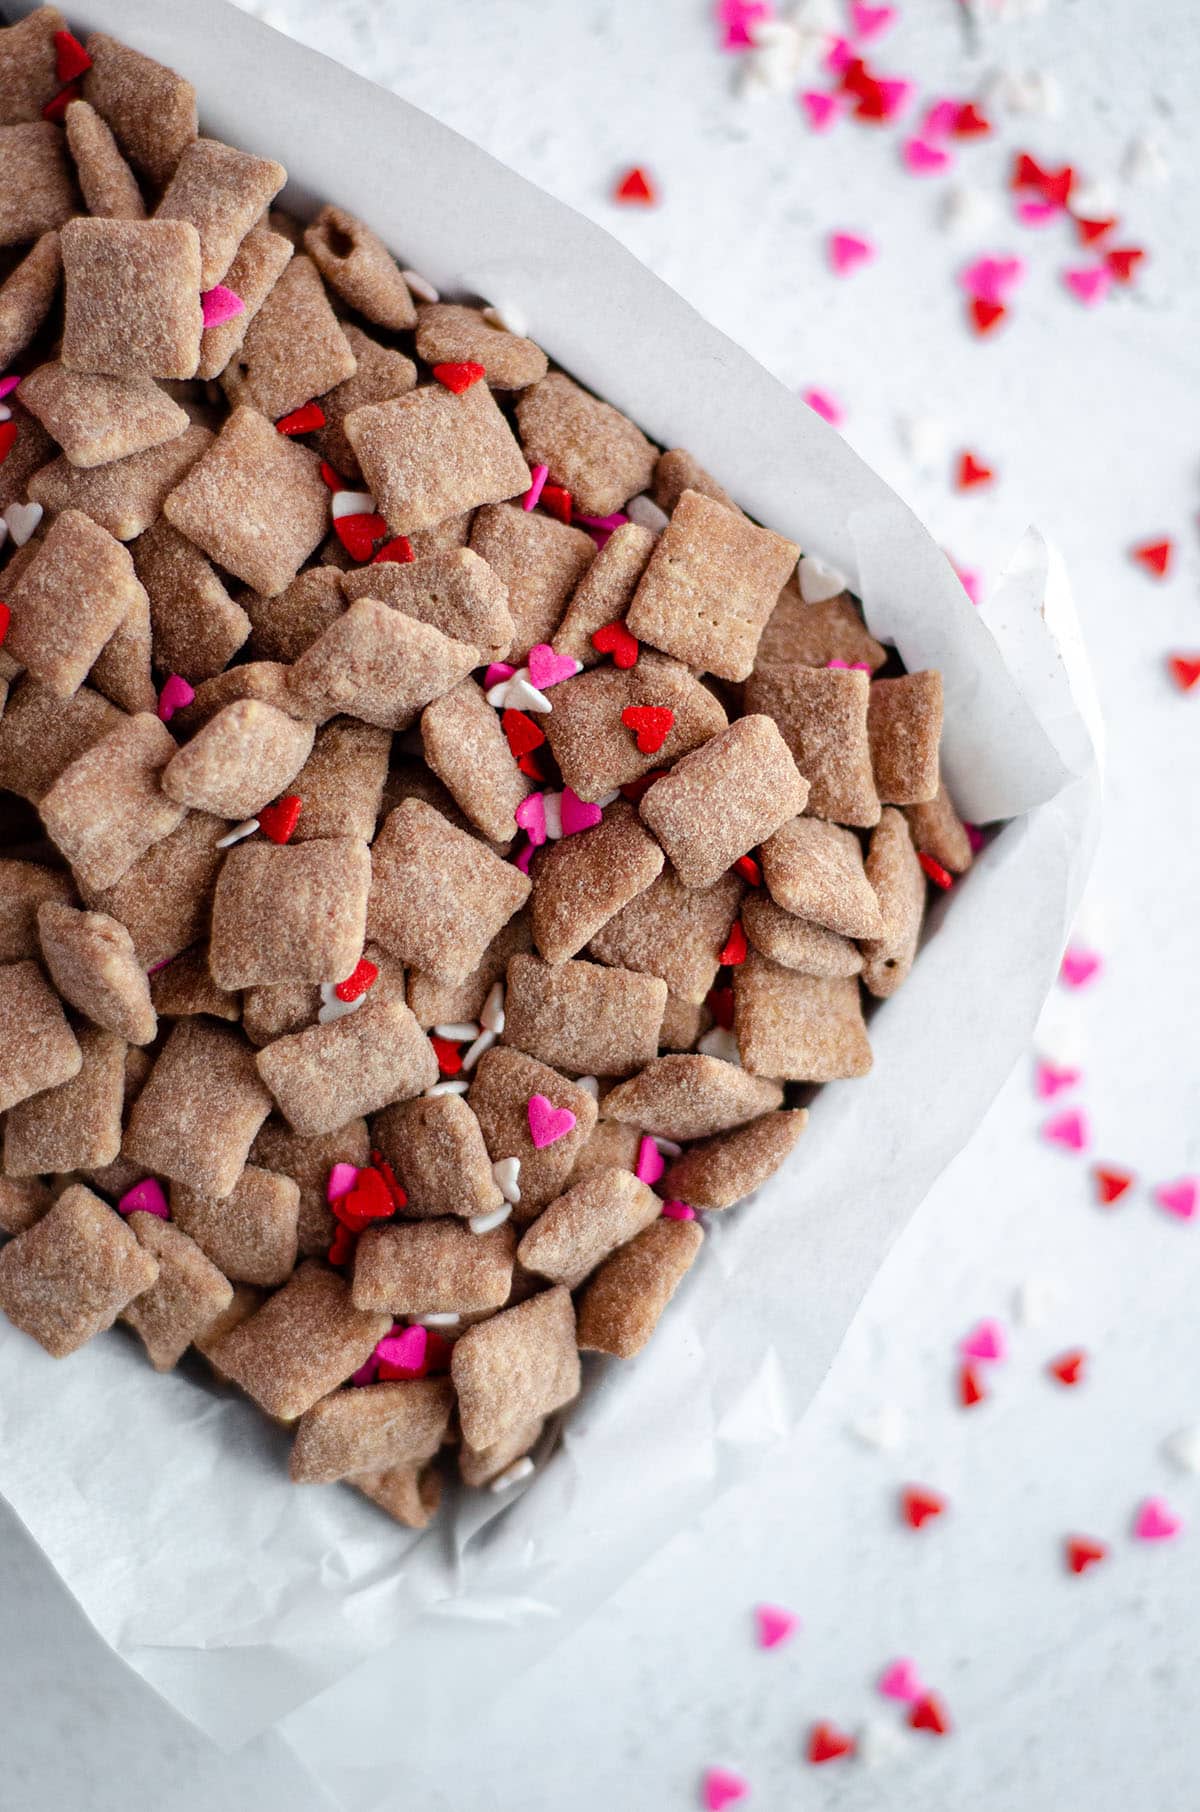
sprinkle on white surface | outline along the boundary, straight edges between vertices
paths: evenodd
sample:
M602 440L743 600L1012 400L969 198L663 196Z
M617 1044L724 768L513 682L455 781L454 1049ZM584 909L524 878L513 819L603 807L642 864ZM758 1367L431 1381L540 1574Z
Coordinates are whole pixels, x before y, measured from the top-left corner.
M850 1433L863 1445L882 1453L895 1454L907 1443L909 1429L908 1418L903 1409L893 1403L885 1402L876 1409L864 1413L848 1423Z
M522 1482L535 1472L534 1461L526 1454L517 1460L491 1481L490 1490L494 1493L499 1494Z

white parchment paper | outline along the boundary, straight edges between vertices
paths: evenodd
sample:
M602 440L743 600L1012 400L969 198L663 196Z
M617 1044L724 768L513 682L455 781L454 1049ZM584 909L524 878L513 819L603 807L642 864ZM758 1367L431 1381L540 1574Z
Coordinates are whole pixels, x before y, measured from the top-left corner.
M711 1220L707 1245L643 1359L629 1366L596 1364L559 1447L515 1503L476 1497L421 1539L396 1529L350 1490L294 1488L286 1481L286 1437L200 1372L158 1378L120 1331L57 1364L6 1324L0 1327L0 1488L103 1638L184 1715L229 1747L275 1721L344 1806L368 1808L386 1791L395 1742L438 1725L447 1677L505 1680L571 1627L691 1516L767 1460L797 1427L875 1270L934 1179L964 1143L1029 1039L1083 885L1097 826L1099 788L1091 688L1063 573L1032 533L981 618L923 527L832 430L605 234L425 115L217 0L88 0L71 10L74 26L107 30L186 73L199 88L203 129L284 161L296 209L331 197L367 218L402 258L449 293L475 293L520 310L532 334L573 374L629 412L662 445L686 445L753 514L848 573L874 632L897 644L909 667L938 666L946 679L944 771L962 812L976 821L1012 819L933 917L912 979L870 1022L876 1065L868 1078L823 1089L795 1157L750 1204ZM421 1670L406 1663L419 1630Z

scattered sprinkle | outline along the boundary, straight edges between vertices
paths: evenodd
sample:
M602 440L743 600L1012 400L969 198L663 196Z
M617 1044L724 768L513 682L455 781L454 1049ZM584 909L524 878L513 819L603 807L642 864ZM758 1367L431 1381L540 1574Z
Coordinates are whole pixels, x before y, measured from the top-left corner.
M74 82L92 67L92 58L81 42L68 30L55 31L53 38L55 50L57 80L61 83Z
M409 1326L392 1332L381 1339L376 1346L374 1356L376 1360L387 1366L395 1378L421 1376L424 1371L429 1340L428 1332L423 1326Z
M1190 655L1174 654L1168 657L1168 669L1178 688L1186 693L1194 689L1200 679L1200 655Z
M255 817L241 822L230 831L216 841L215 847L222 849L231 847L238 842L251 835L259 829L259 820Z
M1098 953L1081 946L1069 946L1063 956L1059 974L1060 983L1068 988L1077 990L1087 985L1101 973L1104 959Z
M937 859L927 852L918 852L918 861L927 878L940 889L947 892L953 885L954 877ZM855 663L855 668L861 671L861 664Z
M591 634L592 646L600 653L611 653L615 667L625 670L631 669L638 662L639 644L623 622L618 620L604 625Z
M733 865L733 869L748 885L757 888L762 886L762 876L760 864L751 854L745 854L737 859Z
M1085 1112L1079 1108L1072 1108L1044 1123L1041 1129L1042 1139L1077 1153L1085 1150L1090 1142L1090 1126Z
M977 1367L965 1362L960 1368L958 1380L958 1392L960 1404L964 1408L973 1407L985 1400L989 1394L983 1384L980 1372Z
M1132 1532L1135 1539L1145 1542L1157 1542L1171 1540L1181 1533L1183 1526L1182 1520L1161 1497L1151 1497L1144 1500L1135 1513Z
M802 399L806 405L831 425L837 427L844 419L844 412L838 402L826 391L818 389L808 389L802 393Z
M876 249L870 241L859 236L845 232L834 232L828 238L828 256L834 275L847 276L876 256Z
M1070 268L1063 272L1063 283L1084 306L1094 306L1104 299L1110 289L1113 280L1111 272L1106 265Z
M660 1180L665 1171L665 1161L653 1138L643 1135L640 1141L635 1166L635 1175L643 1183L652 1186Z
M951 1728L950 1718L944 1703L936 1693L929 1692L917 1702L910 1711L908 1722L911 1729L924 1731L940 1736L948 1734Z
M15 502L8 505L3 514L14 546L19 547L26 545L38 528L43 518L43 505L35 502ZM0 444L2 444L5 428L13 428L15 437L15 423L0 424Z
M1039 1099L1052 1099L1060 1093L1077 1087L1082 1079L1082 1072L1077 1068L1056 1065L1048 1060L1040 1059L1035 1063L1035 1093Z
M564 786L560 803L561 831L563 836L577 834L598 825L602 820L603 812L599 803L581 801L569 786Z
M1007 317L1008 311L1003 303L987 301L978 297L971 297L968 308L969 320L976 334L981 337L990 333Z
M1164 1442L1163 1451L1172 1463L1182 1471L1193 1475L1200 1474L1200 1424L1179 1429Z
M805 112L812 130L819 132L827 130L841 114L845 103L841 96L818 90L805 90L800 93L798 98Z
M335 985L334 991L336 998L344 1002L354 1001L364 994L377 980L379 972L377 965L363 956L349 977Z
M960 1342L959 1351L964 1357L990 1363L1003 1363L1007 1357L1007 1343L1003 1327L997 1320L988 1318L978 1323Z
M1106 1544L1095 1538L1080 1536L1070 1536L1065 1539L1064 1546L1066 1564L1071 1573L1081 1575L1089 1568L1107 1559L1110 1551Z
M925 1522L941 1516L947 1508L947 1500L938 1492L922 1486L909 1486L901 1489L900 1506L903 1519L914 1529L920 1529Z
M950 166L952 161L951 153L942 146L914 137L905 141L902 147L902 159L908 170L915 175L943 174Z
M1194 1218L1200 1205L1200 1188L1195 1177L1188 1176L1156 1186L1153 1193L1156 1204L1166 1212L1180 1219L1189 1220Z
M526 1454L520 1457L491 1481L489 1488L493 1494L499 1494L522 1482L535 1472L535 1462Z
M509 1219L512 1213L512 1204L506 1201L501 1207L489 1212L469 1217L468 1224L473 1234L482 1236L494 1230Z
M813 1765L822 1765L854 1754L855 1748L854 1738L831 1723L822 1721L812 1726L807 1747L807 1759Z
M807 603L820 603L838 595L847 588L846 576L838 569L811 554L803 554L798 561L797 580L803 601Z
M1131 550L1131 558L1145 570L1156 578L1163 578L1168 575L1174 554L1174 546L1171 538L1164 538L1135 545Z
M529 651L528 666L530 681L535 688L542 691L578 674L582 669L582 664L572 657L558 655L549 644L535 644Z
M570 524L573 516L573 500L570 492L563 486L548 482L543 485L541 500L542 506L552 515L565 524Z
M955 485L958 490L963 491L983 485L991 483L995 475L993 469L982 462L972 452L964 450L959 457L955 474Z
M693 1220L697 1218L696 1211L693 1207L677 1199L672 1199L664 1203L661 1211L662 1217L677 1220Z
M521 1160L515 1156L494 1161L491 1167L494 1181L509 1205L517 1205L521 1199L519 1180Z
M157 706L157 715L163 723L169 722L177 711L190 705L195 697L194 688L179 675L172 673L165 680L159 694Z
M331 1203L347 1193L354 1185L357 1179L357 1166L341 1160L332 1166L326 1186L326 1199Z
M759 1604L754 1611L757 1644L761 1649L770 1650L781 1646L789 1640L799 1627L799 1618L787 1609L773 1604Z
M877 1689L882 1696L908 1704L917 1703L925 1694L925 1688L920 1679L916 1663L911 1657L899 1657L887 1665L877 1683Z
M404 564L414 562L415 556L411 543L405 535L398 535L385 542L372 557L371 564L391 563Z
M908 1419L904 1411L897 1404L885 1403L876 1410L859 1417L848 1425L849 1431L862 1445L883 1453L897 1453L906 1442L908 1435Z
M1135 1179L1132 1173L1107 1167L1096 1166L1093 1170L1093 1175L1096 1185L1098 1199L1102 1205L1111 1205L1124 1196L1131 1187Z
M333 519L333 526L339 541L356 563L363 564L370 560L375 550L375 543L384 537L388 527L383 517L377 513L360 512L338 515L335 508Z
M614 183L613 198L617 203L649 206L655 206L659 199L657 188L649 174L642 167L634 166L623 172Z
M1072 1349L1047 1362L1047 1372L1061 1384L1067 1387L1074 1387L1083 1382L1085 1368L1087 1363L1087 1353L1082 1349Z

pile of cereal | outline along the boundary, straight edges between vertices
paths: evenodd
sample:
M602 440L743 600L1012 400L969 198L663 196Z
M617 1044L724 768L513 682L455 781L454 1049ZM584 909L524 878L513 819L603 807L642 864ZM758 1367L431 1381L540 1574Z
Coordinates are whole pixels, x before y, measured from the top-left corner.
M307 227L273 209L284 168L199 134L189 82L101 33L79 44L52 7L0 32L0 491L7 560L0 578L0 1113L0 1308L55 1357L122 1321L162 1371L191 1351L294 1431L293 1479L349 1482L407 1526L429 1522L449 1457L467 1486L502 1488L527 1475L581 1384L581 1351L629 1359L643 1348L704 1242L704 1221L753 1193L789 1155L807 1120L796 1086L864 1075L871 1063L863 997L892 994L913 963L927 892L968 867L972 847L939 780L940 676L905 672L866 629L854 601L787 539L752 522L684 450L663 451L484 305L443 301L359 220L329 205Z

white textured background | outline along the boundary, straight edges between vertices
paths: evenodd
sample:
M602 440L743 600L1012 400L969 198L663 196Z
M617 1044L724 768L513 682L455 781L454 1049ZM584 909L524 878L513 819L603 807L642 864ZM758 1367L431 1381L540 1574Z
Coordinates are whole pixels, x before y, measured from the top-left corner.
M1063 90L1058 118L1007 121L1000 139L963 150L957 174L1002 202L1001 218L972 241L951 240L936 223L945 180L917 181L898 168L896 133L848 125L814 138L786 96L747 105L732 93L735 60L717 55L707 0L275 0L267 18L406 95L623 236L651 265L790 384L834 391L855 446L914 503L959 562L992 573L1031 517L1059 542L1070 565L1110 731L1109 808L1088 930L1107 967L1074 1010L1097 1153L1152 1181L1198 1169L1196 900L1200 875L1194 784L1200 697L1182 698L1163 676L1168 648L1197 649L1198 366L1197 33L1190 0L1055 0L1034 18L996 17L971 34L956 0L909 0L900 26L870 48L873 64L963 97L995 66L1053 70ZM462 1745L417 1782L397 1705L395 1801L431 1812L664 1812L693 1805L701 1769L719 1761L747 1774L754 1808L923 1808L925 1812L1195 1812L1200 1756L1195 1709L1200 1642L1200 1483L1165 1462L1162 1438L1200 1417L1200 1227L1169 1220L1141 1193L1106 1214L1093 1206L1086 1166L1039 1143L1040 1108L1022 1071L922 1211L872 1290L788 1464L690 1529L543 1665L476 1717L469 1666L445 1688L462 1702ZM0 1511L0 1807L5 1812L313 1811L328 1804L276 1738L221 1757L110 1658ZM1087 312L1061 293L1059 270L1087 261L1058 225L1036 235L1004 218L1001 175L1015 144L1114 183L1113 200L1152 259L1137 290ZM894 1654L912 1654L949 1703L956 1732L943 1742L913 1737L883 1763L809 1768L801 1751L811 1721L898 1726L871 1682ZM1056 1283L1060 1303L1040 1330L1016 1330L990 1402L966 1416L953 1401L954 1343L979 1315L1010 1319L1014 1288L1035 1273ZM1033 267L1008 328L986 343L967 334L952 272L981 249L1023 252ZM896 419L929 414L998 469L1000 484L965 498L949 487L950 456L923 475L906 458ZM906 1478L936 1483L951 1496L952 1515L918 1537L896 1523L895 1489ZM1189 1523L1180 1542L1154 1549L1127 1539L1135 1502L1164 1493ZM882 247L877 263L845 283L826 274L822 238L833 229L866 230ZM910 1436L895 1457L861 1448L846 1423L887 1401L905 1409ZM750 1606L766 1598L794 1607L805 1627L786 1651L761 1655L750 1640ZM1126 145L1150 130L1173 169L1166 186L1129 188L1114 182ZM665 197L655 212L616 209L605 198L614 172L637 161L653 169ZM1058 1542L1074 1528L1111 1540L1114 1559L1080 1581L1063 1573ZM1157 587L1128 562L1128 545L1162 532L1178 540L1176 572ZM1062 1392L1040 1372L1046 1357L1076 1344L1094 1355L1086 1389Z

